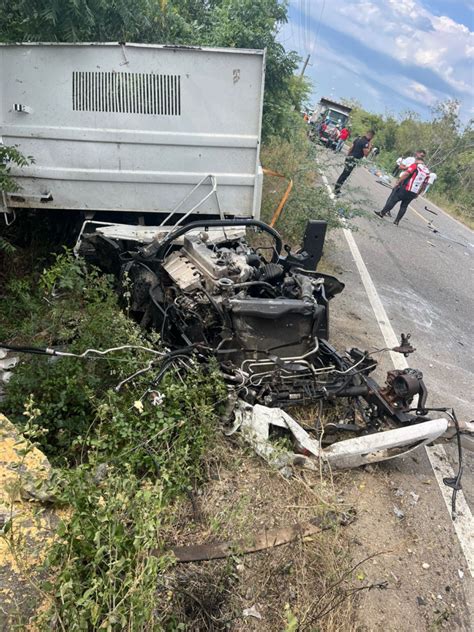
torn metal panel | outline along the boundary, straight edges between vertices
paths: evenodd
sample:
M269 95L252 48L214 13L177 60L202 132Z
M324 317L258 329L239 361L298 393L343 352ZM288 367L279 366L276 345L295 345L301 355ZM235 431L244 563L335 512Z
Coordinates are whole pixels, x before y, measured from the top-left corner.
M243 437L253 448L257 454L273 467L279 470L285 475L291 475L291 466L296 465L316 470L317 464L306 456L283 449L270 441L270 434L271 426L291 431L301 446L316 456L319 454L319 445L284 411L278 408L270 408L259 405L251 406L240 400L236 405L234 426L230 434L239 429Z

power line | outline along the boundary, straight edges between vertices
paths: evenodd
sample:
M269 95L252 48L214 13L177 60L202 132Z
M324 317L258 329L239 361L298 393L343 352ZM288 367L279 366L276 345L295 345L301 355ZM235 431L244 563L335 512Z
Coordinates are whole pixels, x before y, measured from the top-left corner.
M322 19L324 12L326 4L326 0L322 0L321 13L320 11L319 19L317 23L316 28L314 39L314 49L316 46L317 40L319 35L322 23Z

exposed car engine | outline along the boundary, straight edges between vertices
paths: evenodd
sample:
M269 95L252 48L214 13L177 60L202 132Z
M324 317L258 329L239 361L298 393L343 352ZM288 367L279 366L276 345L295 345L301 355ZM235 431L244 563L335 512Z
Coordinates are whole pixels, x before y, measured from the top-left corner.
M333 458L334 464L346 467L394 457L441 436L448 428L448 419L429 419L426 404L427 393L421 371L412 368L388 372L385 386L381 387L371 376L378 363L371 354L355 348L340 354L329 342L329 301L345 287L335 278L318 271L327 224L319 221L308 222L301 251L295 253L283 243L277 231L258 220L238 220L204 220L168 229L158 229L145 240L113 227L101 227L84 237L83 249L87 256L109 272L114 272L130 297L129 309L141 325L159 332L164 345L171 349L171 365L175 354L216 358L228 387L230 400L235 409L243 406L241 417L250 423L249 410L263 418L269 408L275 411L274 418L295 406L315 403L332 405L341 398L347 403L345 414L321 427L320 416L314 421L314 433L329 452L321 454L310 438L306 438L310 453ZM414 351L408 336L402 335L400 346L391 350L407 356ZM252 234L248 230L265 234L263 246ZM287 428L292 424L286 416ZM345 435L352 438L340 442Z

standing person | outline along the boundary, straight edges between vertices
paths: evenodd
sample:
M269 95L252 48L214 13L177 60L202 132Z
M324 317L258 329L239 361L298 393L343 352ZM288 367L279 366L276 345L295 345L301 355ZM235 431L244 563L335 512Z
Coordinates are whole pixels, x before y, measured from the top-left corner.
M386 202L384 208L379 212L375 210L375 214L382 218L386 215L390 213L391 209L399 202L401 202L400 208L397 217L393 223L398 226L400 221L405 214L410 202L424 192L427 185L430 173L424 162L425 154L424 150L418 150L415 155L415 162L408 166L405 171L401 174L400 178Z
M345 127L343 127L340 132L335 151L340 152L345 142L346 141L350 134L349 130Z
M417 156L419 152L415 152L415 156L408 156L404 158L399 166L400 171L404 171L410 166L415 163Z
M437 174L433 172L430 172L430 177L429 175L428 183L424 191L424 193L427 193L430 187L433 185L437 178Z
M375 134L374 130L370 130L366 132L365 136L359 137L355 139L350 148L346 158L344 168L337 181L334 188L335 192L335 195L339 195L342 186L352 172L359 160L368 155L371 149L371 142Z
M392 174L395 176L399 175L399 174L407 169L410 165L414 164L416 159L416 155L412 156L402 157L397 160L397 170ZM398 162L400 159L400 163Z

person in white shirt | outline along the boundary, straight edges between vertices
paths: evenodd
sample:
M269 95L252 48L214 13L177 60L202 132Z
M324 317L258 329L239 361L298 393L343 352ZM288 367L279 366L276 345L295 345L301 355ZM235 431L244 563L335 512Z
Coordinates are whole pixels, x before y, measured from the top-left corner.
M408 156L406 157L400 157L397 161L396 160L397 164L396 170L394 170L393 175L396 177L402 172L404 171L410 166L415 163L417 157L413 156Z
M425 151L421 150L416 152L415 161L405 168L392 192L386 202L384 208L380 211L374 211L376 215L382 218L389 214L395 205L400 202L400 208L394 223L397 227L405 214L410 202L418 196L423 194L428 183L430 172L424 163Z
M425 195L426 194L431 186L432 185L433 185L437 178L437 176L434 172L430 172L430 177L429 175L428 183L424 191Z
M408 167L415 163L416 159L417 159L416 156L409 156L404 158L399 166L402 171L406 170Z
M392 174L395 178L397 176L400 170L400 164L401 164L403 160L403 155L396 160L396 162L395 166L392 172Z

